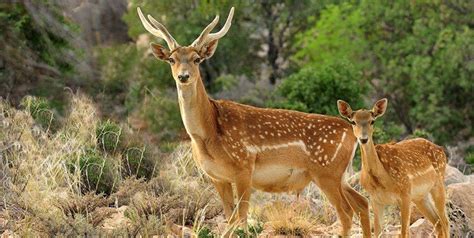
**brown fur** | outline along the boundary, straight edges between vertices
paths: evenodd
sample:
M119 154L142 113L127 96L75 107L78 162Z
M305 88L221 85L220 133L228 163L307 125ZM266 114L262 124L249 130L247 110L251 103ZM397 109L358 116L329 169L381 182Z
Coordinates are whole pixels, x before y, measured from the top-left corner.
M335 207L342 225L342 236L349 235L354 211L360 216L365 238L371 235L367 200L344 182L343 176L356 148L356 139L353 135L348 124L339 118L277 109L263 109L224 100L213 100L208 97L199 72L199 63L213 55L218 44L215 34L213 40L201 40L202 44L182 47L169 39L166 29L158 24L161 28L161 33L151 28L142 15L142 23L157 36L166 35L170 45L177 46L170 52L162 46L152 43L151 47L154 55L159 59L168 62L171 66L173 77L176 82L181 115L185 128L191 139L193 156L197 164L211 179L221 198L226 217L231 223L235 221L246 222L250 195L252 187L270 192L287 192L292 191L301 192L308 183L312 181L318 185ZM231 184L236 184L238 204L234 203L234 196ZM233 11L232 10L226 23L228 29ZM214 26L218 22L214 22L209 25ZM183 75L189 76L183 81ZM233 213L235 204L237 213Z

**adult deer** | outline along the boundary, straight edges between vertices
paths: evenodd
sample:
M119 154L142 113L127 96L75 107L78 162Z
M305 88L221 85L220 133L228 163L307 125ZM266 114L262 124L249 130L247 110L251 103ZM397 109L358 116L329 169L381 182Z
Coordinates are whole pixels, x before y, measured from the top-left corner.
M385 205L396 204L400 205L402 226L401 231L402 237L408 237L408 231L411 200L423 214L435 227L439 237L449 237L449 227L445 209L445 193L444 178L447 159L443 149L427 140L419 138L407 140L396 143L374 145L372 137L374 121L385 113L387 105L387 99L383 99L376 102L371 111L363 109L353 112L349 104L341 100L337 102L340 114L352 123L353 131L361 146L362 166L360 181L361 185L370 194L370 201L374 214L374 230L376 237L380 236L382 231L381 227L383 223L383 210Z
M247 218L248 204L252 187L269 192L283 192L292 191L301 192L311 181L315 182L326 195L336 210L342 225L342 235L348 235L351 227L354 210L361 218L365 235L370 236L370 223L368 215L368 200L342 181L345 170L353 156L357 145L349 124L340 118L283 110L258 108L224 100L212 100L207 94L200 75L199 64L213 55L219 41L229 30L234 12L232 8L223 28L215 33L210 33L218 22L218 16L205 28L197 39L190 46L180 46L164 26L148 14L148 22L138 7L138 13L143 25L150 33L166 41L169 49L151 42L152 52L157 58L170 64L177 88L180 111L185 128L191 139L193 157L197 164L210 178L222 200L225 215L229 222L239 221L245 223ZM234 201L232 182L237 186L238 210L233 217Z

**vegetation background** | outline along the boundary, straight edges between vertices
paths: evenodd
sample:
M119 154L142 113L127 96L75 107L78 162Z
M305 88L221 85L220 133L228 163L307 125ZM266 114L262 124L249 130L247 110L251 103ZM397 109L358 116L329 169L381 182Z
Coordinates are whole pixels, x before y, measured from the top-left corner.
M159 0L66 0L16 1L8 0L0 3L1 41L0 64L0 121L2 125L0 132L0 192L4 194L0 206L0 232L10 231L16 234L80 235L110 232L149 235L168 233L175 228L181 231L186 227L203 237L218 234L221 211L205 177L193 165L186 142L187 138L180 118L174 82L168 65L155 59L148 48L148 43L159 41L147 33L141 24L135 10L138 6L165 24L177 41L184 45L192 42L217 13L225 17L232 5L236 7L233 24L228 34L221 40L215 55L201 65L201 72L210 96L263 107L285 108L314 113L337 115L336 100L343 99L358 108L370 106L378 98L387 97L389 101L388 113L377 123L376 140L381 143L417 136L425 137L445 147L450 157L450 165L469 175L474 167L474 4L470 1L456 0L398 1L290 0L223 1ZM312 214L303 208L287 208L290 217L298 217L290 224L270 220L280 217L274 207L285 209L285 203L261 210L254 208L252 231L257 234L268 224L273 224L272 230L287 227L294 235L311 233L320 225L331 225L336 217L315 188L311 187L305 192ZM119 208L128 223L124 226L104 225L104 221L116 215ZM257 194L255 198L257 205L267 199L283 199L275 195ZM359 162L357 157L353 166L358 170Z

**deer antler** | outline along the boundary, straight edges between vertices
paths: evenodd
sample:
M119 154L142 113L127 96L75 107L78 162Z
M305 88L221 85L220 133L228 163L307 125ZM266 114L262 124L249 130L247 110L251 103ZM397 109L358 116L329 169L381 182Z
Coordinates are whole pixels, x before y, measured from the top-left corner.
M156 20L150 15L148 15L149 23L147 20L144 16L140 8L138 7L137 6L137 11L142 23L146 30L155 36L159 38L161 38L165 40L170 50L174 50L180 46L174 38L173 38L164 25L163 25Z
M200 35L191 45L192 46L199 49L200 48L206 44L210 42L221 38L226 34L230 27L234 12L234 7L232 7L230 11L227 19L225 23L225 24L220 31L215 33L209 34L217 24L219 20L219 16L216 16L212 22L204 29Z

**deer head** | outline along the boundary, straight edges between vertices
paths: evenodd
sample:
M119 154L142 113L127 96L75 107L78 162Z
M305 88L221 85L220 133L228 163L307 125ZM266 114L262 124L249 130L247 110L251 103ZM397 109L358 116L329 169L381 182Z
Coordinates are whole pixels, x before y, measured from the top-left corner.
M167 49L163 46L155 43L151 43L150 46L155 57L170 64L173 76L178 85L190 84L200 79L199 64L213 55L216 49L218 42L218 40L224 36L230 28L232 19L233 18L234 8L232 7L224 26L221 30L215 33L210 33L217 24L219 20L219 16L216 16L214 20L206 27L195 41L190 46L180 46L167 30L166 27L153 18L152 16L148 15L148 20L145 18L140 8L137 8L138 14L145 29L156 37L164 39L167 44L169 49Z
M386 110L388 101L386 98L376 101L372 109L372 110L361 109L354 112L348 103L342 100L337 100L338 109L341 116L347 118L352 125L354 134L358 139L360 143L364 144L372 139L373 131L373 125L376 119L384 114Z

